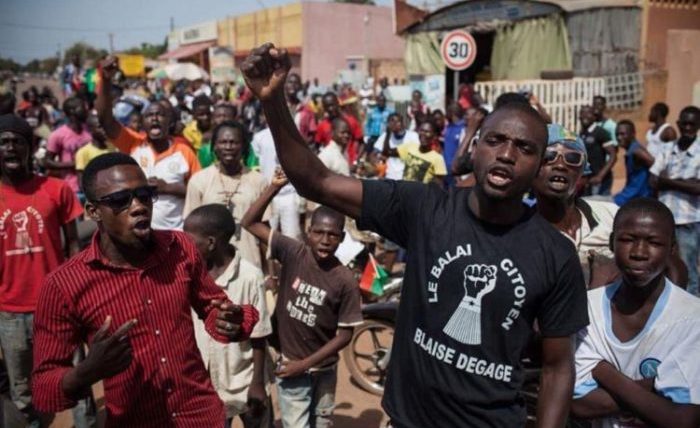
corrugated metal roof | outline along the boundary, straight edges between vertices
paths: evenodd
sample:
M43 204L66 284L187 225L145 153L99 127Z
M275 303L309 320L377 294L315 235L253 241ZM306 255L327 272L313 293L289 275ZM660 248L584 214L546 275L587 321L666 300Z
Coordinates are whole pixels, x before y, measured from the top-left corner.
M541 1L558 5L560 7L567 12L574 12L588 9L620 7L643 7L643 0L541 0Z
M524 0L462 0L452 2L432 12L413 24L405 28L404 32L412 33L427 31L445 31L466 26L487 22L495 23L499 21L513 21L547 15L561 11L565 13L574 13L591 9L629 7L641 7L644 0L542 0L538 1Z

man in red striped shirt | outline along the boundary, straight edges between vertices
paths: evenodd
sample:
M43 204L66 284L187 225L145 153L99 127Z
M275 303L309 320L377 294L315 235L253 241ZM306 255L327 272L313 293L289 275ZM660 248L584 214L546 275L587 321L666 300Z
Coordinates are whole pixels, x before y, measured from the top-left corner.
M193 242L181 232L152 230L150 225L153 203L157 194L134 159L122 153L111 153L95 158L83 172L83 188L88 202L85 208L88 215L98 223L98 231L89 247L47 277L40 295L34 323L34 361L33 386L35 406L41 411L56 412L71 407L95 382L104 381L108 427L219 427L224 419L224 408L213 387L196 345L190 306L204 322L207 332L216 340L223 343L247 339L259 315L253 306L234 306L209 276ZM90 343L88 357L74 368L72 364L72 352L82 342Z

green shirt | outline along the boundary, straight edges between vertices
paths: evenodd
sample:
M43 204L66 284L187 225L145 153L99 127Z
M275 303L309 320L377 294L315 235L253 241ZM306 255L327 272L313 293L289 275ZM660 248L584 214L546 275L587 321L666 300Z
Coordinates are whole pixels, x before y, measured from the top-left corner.
M203 169L213 164L216 160L216 156L211 143L212 142L203 142L198 152L198 159L202 168ZM244 165L251 169L258 169L259 161L257 157L252 149L250 149L247 156L244 159Z

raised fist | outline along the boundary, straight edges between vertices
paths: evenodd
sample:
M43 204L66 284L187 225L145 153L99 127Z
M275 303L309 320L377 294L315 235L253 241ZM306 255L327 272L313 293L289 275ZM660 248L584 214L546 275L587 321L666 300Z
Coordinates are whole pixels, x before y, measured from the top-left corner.
M475 264L466 266L464 272L464 283L465 295L447 323L442 331L455 340L462 343L470 345L477 345L481 343L481 301L483 297L494 289L496 284L498 268L494 265Z
M464 271L464 281L463 285L467 296L476 299L476 304L480 305L482 297L492 291L495 287L497 276L497 268L495 265L473 264L466 267Z
M254 94L261 100L267 100L272 98L276 95L284 96L284 85L289 71L291 67L291 63L286 49L276 49L272 43L265 43L265 44L253 50L240 67L247 85Z
M109 55L99 62L99 66L98 69L100 70L101 78L103 82L113 82L114 77L119 70L119 61L117 56Z

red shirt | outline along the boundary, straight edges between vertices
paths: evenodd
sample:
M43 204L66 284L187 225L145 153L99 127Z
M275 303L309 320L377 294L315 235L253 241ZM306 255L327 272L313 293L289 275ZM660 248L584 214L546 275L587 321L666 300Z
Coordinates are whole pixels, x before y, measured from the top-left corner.
M94 235L92 245L47 277L34 318L34 369L32 383L33 400L36 408L46 412L57 412L76 405L63 392L60 381L71 367L73 352L81 342L89 343L108 315L112 316L110 334L128 320L135 318L139 321L128 334L133 350L133 361L125 371L104 381L107 416L106 427L220 427L225 416L223 405L213 388L196 344L190 306L204 321L206 330L217 341L226 343L226 339L215 331L216 310L211 303L213 299L228 300L224 291L214 283L193 243L182 232L154 231L155 248L142 268L124 268L114 266L100 254L98 232ZM248 338L259 315L254 307L244 304L241 340Z
M317 125L315 115L311 109L305 104L301 104L296 107L294 119L296 125L305 141L310 142L317 130Z
M362 129L357 121L352 115L342 114L342 118L348 123L352 139L348 145L347 150L349 162L351 165L355 163L357 159L359 145L362 141L363 135ZM315 140L319 145L324 146L328 144L332 139L332 121L328 118L324 118L318 125L316 129Z
M5 184L0 185L0 244L0 311L19 313L27 313L35 310L42 283L46 276L64 261L64 256L61 241L61 227L77 218L82 212L82 208L75 194L63 180L49 177L35 176L26 182L16 187Z

